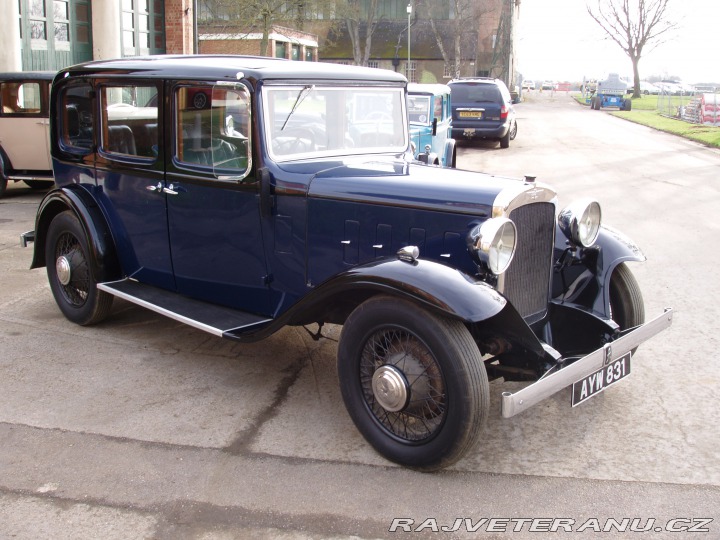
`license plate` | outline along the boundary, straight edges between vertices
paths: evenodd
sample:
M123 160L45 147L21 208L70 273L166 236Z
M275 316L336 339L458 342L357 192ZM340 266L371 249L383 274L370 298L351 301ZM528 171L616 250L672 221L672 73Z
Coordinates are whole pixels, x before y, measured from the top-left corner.
M572 389L572 406L574 407L596 395L615 383L629 375L631 370L630 365L631 351L621 357L611 362L599 370L574 383Z
M481 119L483 114L482 111L460 111L459 113L459 117L462 118L470 118Z

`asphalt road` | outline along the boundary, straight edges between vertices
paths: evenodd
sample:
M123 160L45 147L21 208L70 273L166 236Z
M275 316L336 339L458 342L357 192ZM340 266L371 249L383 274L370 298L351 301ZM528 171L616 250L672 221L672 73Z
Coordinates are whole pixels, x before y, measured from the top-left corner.
M564 93L543 93L518 106L519 135L506 151L491 143L461 145L458 167L514 176L532 174L557 188L562 202L593 195L603 204L604 220L629 235L642 247L649 261L632 267L643 289L648 317L671 305L676 311L673 326L637 351L631 377L573 410L568 389L513 419L499 418L499 393L518 384L492 382L493 410L481 445L453 468L436 474L421 474L392 465L374 453L353 427L339 396L335 363L337 327L329 328L328 339L315 341L301 328L288 328L263 342L246 346L224 341L118 300L109 320L93 328L80 328L63 319L50 294L44 270L28 270L32 250L19 248L18 233L31 229L40 194L18 185L11 186L0 203L0 539L182 539L279 538L283 539L368 538L542 538L573 524L572 538L720 538L720 429L716 413L720 399L718 348L720 281L717 276L720 197L720 153L574 104ZM622 527L650 532L616 532Z

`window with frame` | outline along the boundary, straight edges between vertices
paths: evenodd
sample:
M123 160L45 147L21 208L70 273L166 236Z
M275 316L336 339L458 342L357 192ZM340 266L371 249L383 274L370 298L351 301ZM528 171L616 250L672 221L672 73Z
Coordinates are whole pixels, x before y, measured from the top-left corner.
M41 114L42 102L41 88L39 82L5 82L0 85L0 103L2 106L2 113L12 115L36 115Z
M156 85L123 85L111 86L102 86L100 91L102 118L102 150L107 153L147 158L156 158L159 152L158 141L158 93Z
M417 62L412 60L406 63L405 68L405 75L409 82L417 82L416 76Z
M219 179L235 180L243 178L247 175L251 164L249 136L251 111L249 93L245 87L232 86L227 88L222 86L197 85L179 87L175 93L176 142L175 159L180 163L198 167L211 168Z
M58 138L62 149L70 152L77 151L83 153L92 151L94 143L94 116L92 86L86 83L82 83L64 87L61 92L58 105L59 119L57 126L59 131Z

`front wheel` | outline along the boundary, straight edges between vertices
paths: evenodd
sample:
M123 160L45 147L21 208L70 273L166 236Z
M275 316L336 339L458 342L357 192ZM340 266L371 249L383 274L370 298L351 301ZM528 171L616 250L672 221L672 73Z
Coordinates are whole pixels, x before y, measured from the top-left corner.
M616 267L611 276L610 283L610 299L611 317L619 326L622 331L643 324L645 320L645 314L643 297L638 283L634 276L624 262Z
M45 250L45 258L49 283L56 302L67 319L80 325L89 325L97 323L106 318L112 306L113 296L97 289L97 284L90 266L90 250L83 230L78 220L70 210L57 215L52 221L48 229Z
M480 353L467 328L459 321L436 316L407 301L388 297L375 297L360 305L345 322L338 349L338 371L342 395L347 409L357 428L369 443L387 459L412 468L427 471L437 470L455 463L476 443L487 417L489 406L489 383Z

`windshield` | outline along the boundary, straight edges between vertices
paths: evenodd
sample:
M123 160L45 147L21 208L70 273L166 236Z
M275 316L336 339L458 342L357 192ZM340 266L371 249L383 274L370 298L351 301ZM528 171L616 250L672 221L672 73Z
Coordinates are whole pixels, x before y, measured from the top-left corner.
M264 86L263 92L267 147L274 160L282 161L322 156L352 155L374 153L401 153L405 151L408 143L406 110L403 88L343 87L325 87L317 85Z
M431 121L430 108L430 97L425 95L416 95L410 94L408 97L408 111L410 123L427 124Z

